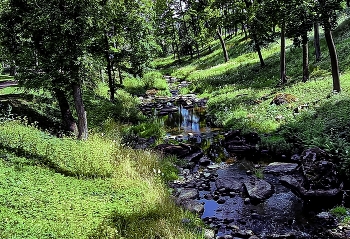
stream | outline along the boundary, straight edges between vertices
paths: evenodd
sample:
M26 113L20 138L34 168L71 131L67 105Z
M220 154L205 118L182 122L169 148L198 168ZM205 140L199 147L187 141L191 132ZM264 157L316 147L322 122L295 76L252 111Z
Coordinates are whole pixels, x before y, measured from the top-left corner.
M173 96L169 98L152 98L152 103L148 103L143 106L144 113L156 111L168 130L164 144L157 149L177 155L189 163L179 169L179 179L171 183L177 203L189 210L199 214L201 218L211 229L212 234L206 235L205 238L216 238L220 239L239 238L335 238L350 238L350 228L346 229L342 228L338 236L328 231L335 226L335 220L329 213L323 210L324 200L306 201L284 184L281 179L297 168L298 163L290 163L285 167L296 167L290 171L276 172L266 170L268 164L275 161L272 157L268 161L260 154L250 153L249 146L240 143L244 140L255 143L254 134L243 136L238 133L228 134L219 128L212 127L208 119L205 106L206 100L197 99L195 95L177 95L177 91L173 90ZM231 148L223 143L223 138L230 138L238 144ZM181 146L171 144L175 140ZM170 76L168 80L172 84Z

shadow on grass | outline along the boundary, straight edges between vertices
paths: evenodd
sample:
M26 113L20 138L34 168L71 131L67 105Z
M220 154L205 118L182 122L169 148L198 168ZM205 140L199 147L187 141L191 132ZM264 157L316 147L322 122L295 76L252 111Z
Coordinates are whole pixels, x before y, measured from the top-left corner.
M8 75L0 75L0 82L8 81L12 81L13 79L13 77Z
M202 229L195 220L187 219L185 223L180 213L180 209L168 200L163 200L152 207L155 209L148 210L145 206L140 212L124 213L113 212L110 218L105 219L89 237L89 239L120 238L128 238L132 239L147 238L153 239L168 238L169 235L174 235L170 238L202 238Z
M0 109L2 114L7 114L8 117L18 117L25 120L28 124L35 124L38 128L51 133L55 135L59 134L61 130L61 125L59 119L60 115L59 110L51 107L52 100L44 97L34 96L30 94L9 94L0 96ZM38 102L38 105L45 105L48 107L44 107L44 112L39 112L39 110L28 104L33 103L34 99Z
M52 170L57 173L59 173L65 176L76 177L78 176L76 172L60 167L59 165L45 157L41 155L32 153L27 151L22 148L18 147L15 148L5 145L1 142L0 143L0 148L10 152L18 157L22 157L26 158L26 160L14 161L8 161L7 157L3 156L1 156L5 163L18 166L19 168L25 166L44 166L51 170ZM89 178L90 175L85 175ZM93 177L96 175L91 175L91 177Z

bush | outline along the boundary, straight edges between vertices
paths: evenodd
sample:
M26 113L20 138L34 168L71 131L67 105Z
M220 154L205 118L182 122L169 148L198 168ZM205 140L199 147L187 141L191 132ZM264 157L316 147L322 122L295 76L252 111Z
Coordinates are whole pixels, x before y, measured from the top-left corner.
M152 71L145 74L142 79L143 84L146 89L151 89L164 90L168 89L168 85L161 72L157 71Z
M135 123L140 121L144 119L144 117L139 109L139 105L140 103L139 99L134 97L129 93L124 90L120 89L116 91L115 104L115 114L116 118L122 121L127 122L131 122Z
M145 85L143 81L139 78L138 78L129 77L124 79L123 84L125 88L126 89L124 90L133 95L144 95L146 91Z
M156 120L158 119L150 121L149 121L141 123L137 125L126 128L123 132L124 137L128 137L134 135L143 138L155 137L159 139L160 138L164 136L166 132L164 126L164 122L161 120Z

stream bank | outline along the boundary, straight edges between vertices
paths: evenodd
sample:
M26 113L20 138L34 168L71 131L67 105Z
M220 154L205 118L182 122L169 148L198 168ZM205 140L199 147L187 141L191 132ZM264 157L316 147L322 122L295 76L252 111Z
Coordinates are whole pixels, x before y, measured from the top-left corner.
M343 183L338 176L337 163L325 152L319 148L307 149L302 154L289 156L283 155L277 157L271 154L268 150L259 148L260 136L253 132L244 135L238 130L226 132L213 126L211 117L205 113L205 105L208 99L198 99L195 94L183 95L178 95L179 87L188 85L188 82L182 82L176 86L177 79L171 77L165 77L171 86L172 97L157 97L153 95L142 98L143 104L142 109L145 114L158 115L170 129L165 139L165 143L154 148L166 154L175 155L183 160L184 164L179 169L179 180L169 183L174 190L174 200L187 209L198 214L211 230L205 238L350 238L350 228L338 225L336 220L327 210L336 205L344 204L349 200L343 188Z

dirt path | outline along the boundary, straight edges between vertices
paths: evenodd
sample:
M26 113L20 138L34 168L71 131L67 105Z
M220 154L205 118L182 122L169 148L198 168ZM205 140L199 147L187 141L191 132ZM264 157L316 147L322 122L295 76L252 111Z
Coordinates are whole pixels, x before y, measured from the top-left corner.
M7 88L5 87L13 86L17 85L17 82L13 81L3 81L5 82L0 82L0 89Z

